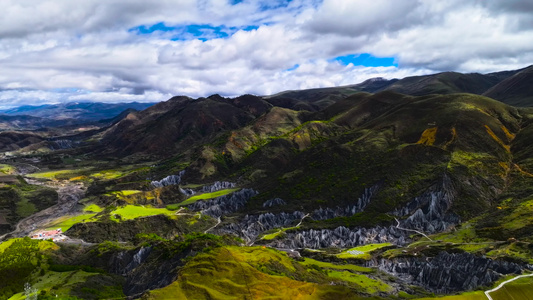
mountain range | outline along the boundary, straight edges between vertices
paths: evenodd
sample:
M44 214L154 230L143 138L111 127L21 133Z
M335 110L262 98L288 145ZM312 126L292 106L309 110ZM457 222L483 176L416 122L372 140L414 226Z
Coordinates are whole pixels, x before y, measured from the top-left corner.
M73 103L51 104L36 106L27 105L9 109L0 110L0 114L3 114L11 116L16 116L23 115L58 120L72 119L96 121L114 118L126 109L142 110L147 108L155 103L139 103L135 102L127 103L109 103L87 102L71 102Z
M22 297L25 288L38 290L43 297L175 299L362 299L426 299L439 294L447 299L485 299L484 291L513 276L533 271L533 199L533 147L530 142L533 131L532 65L525 69L485 74L464 74L452 72L390 80L379 78L348 86L283 92L268 96L243 95L232 99L216 95L195 99L181 95L138 111L117 109L90 130L5 132L0 134L4 156L1 167L0 208L0 265L0 295ZM528 276L493 292L494 299L526 299L532 285ZM68 241L41 241L25 237L60 227ZM79 119L100 104L65 105L68 115ZM48 108L21 108L10 113L30 112L43 117Z

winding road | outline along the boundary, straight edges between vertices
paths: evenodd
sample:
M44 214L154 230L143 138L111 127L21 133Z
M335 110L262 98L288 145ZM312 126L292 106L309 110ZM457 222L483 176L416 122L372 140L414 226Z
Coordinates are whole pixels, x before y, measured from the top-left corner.
M217 224L216 224L208 229L204 231L204 234L206 234L211 230L217 227L221 222L221 218L219 216L217 219Z
M506 284L524 277L532 277L533 275L533 274L529 274L525 275L520 275L508 280L503 282L495 288L484 292L486 296L489 300L493 300L493 299L489 294L498 290L504 286Z
M398 219L396 217L395 219L397 223L397 224L396 228L402 230L414 232L419 234L427 238L428 240L433 241L432 239L427 236L427 235L420 231L411 229L404 228L400 227L400 223Z

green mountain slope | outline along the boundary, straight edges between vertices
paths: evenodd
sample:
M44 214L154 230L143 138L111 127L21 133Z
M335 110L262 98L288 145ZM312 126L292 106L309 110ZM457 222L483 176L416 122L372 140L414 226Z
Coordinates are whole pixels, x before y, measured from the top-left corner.
M533 147L530 142L533 131L533 108L511 106L480 94L500 83L523 94L525 73L512 71L485 75L445 73L396 81L373 80L357 86L287 92L269 97L247 95L229 99L217 95L196 99L178 96L142 111L129 113L106 129L84 134L73 148L53 150L46 154L18 154L4 159L5 181L0 198L1 208L12 224L21 218L16 207L42 209L50 205L54 188L71 209L37 223L35 230L63 227L70 241L52 243L7 237L0 246L0 275L9 285L0 286L0 295L18 300L36 288L41 299L58 298L225 299L423 299L437 295L449 295L443 299L479 298L502 281L533 271ZM522 297L532 290L520 280L493 294ZM40 172L26 175L34 185L16 183L13 171L24 173L26 165ZM69 186L85 195L81 198L68 196ZM23 230L12 234L23 237Z
M483 94L484 95L511 105L518 106L533 106L533 85L530 83L533 82L533 66L524 69L510 77L509 77L492 87Z

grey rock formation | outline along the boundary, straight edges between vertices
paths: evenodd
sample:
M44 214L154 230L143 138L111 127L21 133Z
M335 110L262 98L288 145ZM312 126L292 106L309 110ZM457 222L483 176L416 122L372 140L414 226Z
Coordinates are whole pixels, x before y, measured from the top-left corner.
M281 240L276 240L268 245L278 248L287 248L291 249L304 248L309 248L316 249L332 247L346 248L373 243L380 243L389 242L398 245L403 245L409 240L409 232L398 229L394 227L383 227L379 226L372 228L360 228L350 229L342 226L332 230L328 229L316 230L309 230L292 233L287 233L287 237Z
M370 202L373 195L379 189L379 185L375 185L370 188L366 188L363 193L358 199L356 203L343 208L337 206L335 209L329 208L322 208L315 210L312 214L312 218L315 220L322 220L331 219L337 217L351 216L359 212L362 212Z
M190 189L184 189L180 187L179 190L182 194L188 197L192 196L197 193L194 190Z
M270 208L274 206L279 206L286 205L286 203L283 199L279 198L274 198L269 200L268 200L263 203L263 208Z
M468 253L454 253L440 252L436 257L407 257L392 259L393 260L383 259L373 260L366 264L369 267L376 267L383 271L403 279L407 283L421 286L435 293L447 293L472 290L480 286L490 285L499 278L503 274L520 274L526 266L502 260L493 260Z
M404 207L391 213L399 217L410 216L401 221L401 227L423 231L427 233L434 233L443 231L451 226L460 223L459 216L449 212L453 202L456 193L451 180L447 175L444 175L441 183L434 186L420 196L415 198L408 204Z
M171 185L176 185L181 183L182 176L185 174L185 170L181 170L177 175L170 175L158 181L152 181L151 184L154 187L159 188Z
M204 192L214 192L220 190L233 188L237 185L234 183L223 181L217 181L210 185L204 186L203 186L201 191Z
M73 141L64 139L59 140L52 141L49 143L49 147L51 150L72 149L75 145L75 143Z
M242 190L206 201L198 201L188 205L189 210L194 211L200 211L204 214L208 215L215 218L219 218L223 215L229 214L237 211L244 207L248 200L259 193L252 189L242 189Z
M160 263L161 253L152 254L155 252L152 248L148 247L127 251L122 251L111 256L106 267L110 272L125 277L125 282L123 290L126 295L137 299L145 290L160 288L168 285L176 279L177 275L176 268L183 265L182 258L185 256L177 256L165 261L165 263Z
M242 238L248 242L255 241L256 238L263 232L271 229L283 227L288 227L297 223L304 217L304 212L296 211L292 213L286 213L284 212L277 214L268 213L259 215L247 215L238 223L232 223L218 230L219 233L226 233L235 234Z

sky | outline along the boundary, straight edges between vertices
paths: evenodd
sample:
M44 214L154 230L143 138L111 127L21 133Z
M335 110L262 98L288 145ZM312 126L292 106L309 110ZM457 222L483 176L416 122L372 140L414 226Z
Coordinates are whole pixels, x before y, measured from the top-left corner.
M82 0L2 0L2 16L0 20L0 108L49 103L90 101L109 102L159 102L176 95L203 97L217 93L224 96L235 96L243 94L268 95L287 90L356 84L372 77L396 78L447 71L487 73L497 71L518 69L533 64L533 1L499 0L253 0Z

